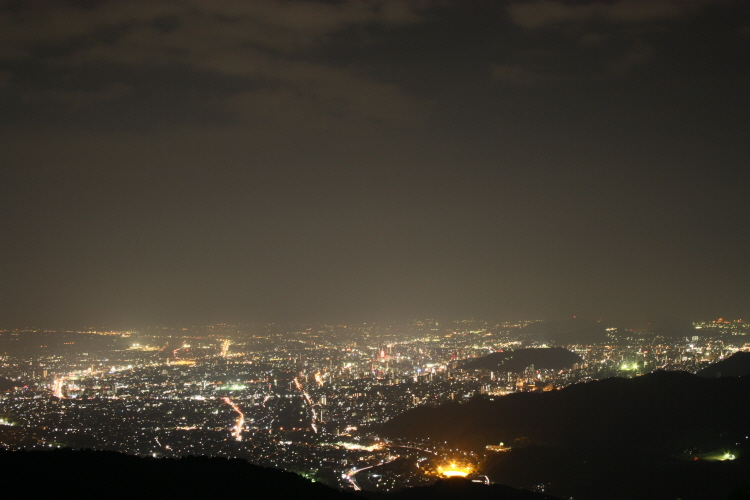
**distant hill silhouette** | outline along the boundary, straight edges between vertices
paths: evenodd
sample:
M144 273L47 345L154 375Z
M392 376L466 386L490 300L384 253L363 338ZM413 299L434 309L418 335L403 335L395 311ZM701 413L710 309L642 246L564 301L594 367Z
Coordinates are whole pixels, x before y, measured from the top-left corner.
M571 367L582 360L580 356L562 347L548 348L518 349L514 351L497 352L483 357L467 360L461 364L461 368L468 370L480 369L497 370L504 372L520 372L532 364L535 369L545 369L558 370Z
M607 321L608 325L619 328L636 332L650 332L666 336L676 337L691 335L695 334L695 328L690 320L664 316L653 316L653 317L637 319L632 318Z
M690 321L666 317L654 317L646 319L613 319L600 321L578 318L533 323L525 327L522 331L530 341L541 342L556 345L585 344L594 343L611 342L611 338L607 336L606 328L618 328L620 336L624 334L647 338L658 336L669 338L678 338L694 335L695 329Z
M568 320L556 321L549 321L534 323L523 328L522 333L526 334L530 340L550 344L565 345L577 343L596 343L606 341L606 325L595 321L577 318Z
M750 375L750 352L736 352L730 357L716 363L710 365L697 373L698 376L710 378L743 376Z
M393 493L347 493L310 481L296 474L277 469L257 466L240 459L189 457L177 459L157 459L137 457L109 451L74 450L66 449L47 451L9 451L0 449L0 475L6 488L15 484L29 498L57 498L65 488L75 488L77 498L160 498L165 499L222 498L335 500L355 500L365 498L373 500L387 500L393 498L399 500L424 499L447 500L555 500L551 496L500 485L487 486L464 480L439 481L433 487L409 488Z
M520 393L497 398L475 398L464 404L453 403L434 408L420 407L394 418L382 426L382 433L389 437L429 438L447 442L449 446L479 450L490 444L504 443L513 447L510 452L497 455L485 464L484 471L493 481L525 488L541 483L551 483L545 491L558 496L572 496L577 499L618 498L668 498L699 499L724 498L750 474L750 406L746 403L750 388L750 377L707 379L683 372L658 372L633 379L615 378L571 386L562 390L545 393ZM700 454L729 447L747 449L734 461L707 463Z

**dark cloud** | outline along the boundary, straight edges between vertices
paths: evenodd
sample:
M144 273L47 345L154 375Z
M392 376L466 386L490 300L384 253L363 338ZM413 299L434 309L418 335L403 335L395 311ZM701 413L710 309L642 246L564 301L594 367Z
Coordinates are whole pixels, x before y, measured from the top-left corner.
M733 11L739 20L747 13L747 7L735 2L700 0L626 0L573 2L562 0L540 0L527 2L509 2L505 11L510 22L524 30L519 38L527 40L525 45L543 47L534 53L520 52L510 55L516 59L494 62L493 76L500 81L523 82L583 78L621 77L641 67L648 67L648 63L661 64L664 59L675 55L668 53L669 38L684 32L703 33L702 19L714 19L714 25L707 28L712 36L719 35L729 39L732 28L720 29L721 23L734 24L738 22L728 20ZM684 48L681 54L689 56L689 49Z
M548 316L575 314L743 314L747 306L745 171L749 151L750 74L746 3L685 1L517 2L292 1L196 2L5 2L0 5L0 147L3 151L0 198L4 286L0 300L5 321L139 322L301 317L376 317L426 314Z
M536 74L520 65L500 64L491 64L491 77L495 80L521 86L532 85L545 80L545 75Z
M589 23L593 21L602 21L610 23L629 24L651 23L683 18L703 8L721 3L713 0L627 0L574 2L561 0L539 0L528 2L514 2L509 5L508 11L513 22L525 28L536 29L564 23Z
M354 1L339 3L263 0L255 2L104 2L82 7L75 3L28 3L19 10L4 10L0 20L6 28L0 35L0 59L9 67L7 81L17 77L16 92L21 100L29 102L48 101L78 108L110 100L123 99L148 89L148 82L138 82L137 74L150 72L159 78L158 69L181 70L184 78L177 90L188 107L200 100L238 119L282 121L313 129L330 125L318 123L309 112L328 116L328 123L340 116L361 119L408 121L412 119L420 106L418 99L406 94L395 83L365 77L347 67L333 66L320 61L316 54L324 50L331 35L343 30L362 29L386 29L421 21L415 6L408 2L384 2ZM214 88L209 96L201 95L193 81L200 81L206 74L235 83ZM51 78L41 81L25 78L35 67L37 72L47 72ZM89 89L81 88L81 82L92 79L100 84Z

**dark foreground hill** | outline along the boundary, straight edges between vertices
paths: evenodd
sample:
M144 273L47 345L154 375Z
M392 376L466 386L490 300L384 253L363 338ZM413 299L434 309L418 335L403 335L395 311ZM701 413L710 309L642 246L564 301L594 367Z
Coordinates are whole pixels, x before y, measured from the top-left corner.
M466 370L485 369L517 373L532 365L537 369L560 370L564 368L569 368L582 361L580 356L562 347L542 348L520 349L513 351L498 352L479 358L467 360L460 367Z
M302 498L317 500L345 499L354 497L306 479L294 473L253 465L244 460L201 457L189 457L178 459L157 459L137 457L109 451L100 451L60 449L52 451L12 451L0 450L0 476L4 485L20 485L17 489L30 498L55 498L65 491L75 492L76 497L91 498Z
M710 365L696 374L702 377L714 378L731 376L733 377L750 375L750 352L736 352L730 357L716 363Z
M12 488L29 498L56 498L65 492L72 492L78 498L149 498L172 499L215 498L254 499L357 500L420 499L451 500L471 499L482 500L554 500L554 497L501 485L486 486L464 481L441 481L430 487L405 489L391 494L358 494L343 492L309 481L294 473L253 465L244 460L201 457L187 457L179 459L157 459L136 457L109 451L74 450L66 449L47 451L8 451L0 449L0 480L7 492Z
M430 438L463 448L479 450L490 444L504 443L513 447L511 452L494 455L483 467L493 481L525 488L544 483L549 486L545 491L558 496L572 496L577 499L616 498L670 498L697 499L725 498L750 477L750 377L708 379L682 372L658 372L633 379L610 379L572 386L562 390L545 393L521 393L498 398L476 398L465 404L450 404L435 408L419 408L401 415L383 425L382 433L390 437ZM725 456L734 456L736 460L710 461Z

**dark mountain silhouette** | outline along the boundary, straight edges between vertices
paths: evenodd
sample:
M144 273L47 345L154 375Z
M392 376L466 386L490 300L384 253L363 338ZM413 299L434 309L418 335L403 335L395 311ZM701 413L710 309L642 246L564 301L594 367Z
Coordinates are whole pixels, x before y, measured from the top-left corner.
M431 438L461 448L479 450L490 444L502 442L513 447L510 452L496 455L484 465L484 471L493 481L525 488L541 483L551 484L545 491L555 495L577 498L672 498L695 499L724 498L745 477L750 477L750 462L744 452L735 453L739 460L708 463L705 459L711 452L739 448L750 450L750 406L746 403L750 388L750 377L707 379L683 372L657 372L632 379L615 378L571 386L562 390L545 393L521 393L493 399L476 397L465 404L450 404L435 408L421 407L396 417L382 426L382 433L390 437ZM667 496L650 495L658 491Z
M533 365L535 369L545 369L558 370L571 367L582 360L580 356L562 347L549 348L519 349L512 351L497 352L480 358L467 360L459 366L466 370L484 369L515 373L523 371L526 367Z
M115 452L61 449L52 451L13 451L0 450L0 474L4 485L17 484L27 497L57 497L64 489L76 486L76 496L87 498L262 498L302 498L318 500L355 498L318 483L311 482L296 474L276 469L257 466L240 459L189 457L178 459L157 459L136 457Z
M656 316L654 317L635 319L634 318L607 321L608 325L626 330L637 332L650 332L664 335L665 336L680 336L693 335L695 332L695 328L690 320L683 319L665 316Z
M609 442L649 442L656 438L661 445L670 440L680 443L684 435L695 439L716 432L747 429L750 424L750 407L743 396L750 390L750 378L706 379L684 372L658 372L631 379L614 378L571 386L548 394L520 393L494 399L475 398L465 404L451 403L436 408L420 407L394 418L383 425L383 433L396 437L430 437L466 448L476 449L502 441L508 442L519 439L537 443L566 444L573 442L605 439Z
M450 500L454 499L499 500L554 500L554 497L501 485L488 486L464 481L441 481L430 487L408 488L395 493L347 493L310 481L296 474L276 469L257 466L240 459L189 457L177 459L157 459L136 457L110 451L74 450L66 449L47 451L9 451L0 449L0 476L6 489L13 484L29 498L56 498L66 488L74 487L78 498L227 498L328 500L387 499L394 498L399 500L422 499Z
M698 376L711 378L724 377L733 377L750 375L750 352L736 352L730 357L716 363L710 365L697 373Z

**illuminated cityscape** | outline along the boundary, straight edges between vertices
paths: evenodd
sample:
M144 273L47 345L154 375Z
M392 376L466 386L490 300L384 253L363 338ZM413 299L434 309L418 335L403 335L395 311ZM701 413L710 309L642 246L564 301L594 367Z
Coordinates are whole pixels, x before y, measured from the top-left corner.
M387 491L432 482L439 477L468 477L480 482L489 482L479 466L489 455L511 451L511 446L492 444L481 450L461 450L428 440L389 439L378 434L378 426L411 409L481 398L493 399L520 392L545 392L612 376L630 378L658 370L696 371L750 348L750 324L740 321L693 322L692 334L669 338L650 332L602 326L602 342L568 345L556 352L573 356L570 366L555 369L517 365L513 370L473 368L477 360L508 354L505 364L525 356L557 351L533 339L533 321L491 324L474 320L441 323L427 319L396 325L367 324L351 325L219 325L185 328L156 327L141 331L85 331L7 330L0 332L4 389L0 405L2 446L8 449L94 448L154 457L201 455L243 458L253 463L286 469L342 489Z
M0 0L0 477L6 497L20 483L26 496L54 497L70 484L79 496L138 498L270 498L401 500L750 500L750 215L746 194L750 173L750 1L734 0Z

